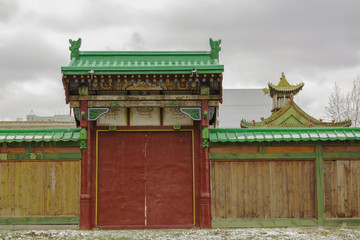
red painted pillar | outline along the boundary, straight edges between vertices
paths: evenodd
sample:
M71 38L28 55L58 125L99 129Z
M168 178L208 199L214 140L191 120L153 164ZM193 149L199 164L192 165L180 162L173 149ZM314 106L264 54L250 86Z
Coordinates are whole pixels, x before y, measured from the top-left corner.
M89 140L91 136L91 130L88 126L87 115L88 110L87 109L87 101L80 101L80 128L86 128L88 133L87 140L87 149L81 150L81 183L80 206L80 220L79 229L91 229L91 206L90 183L90 147ZM83 112L85 115L84 117Z
M210 180L210 166L208 148L202 147L202 135L201 140L200 163L200 180L201 178L200 185L200 228L211 228L211 203ZM209 119L208 100L202 100L202 113L201 128L200 133L202 133L202 129L209 126ZM207 111L207 117L208 118L204 119L204 112Z

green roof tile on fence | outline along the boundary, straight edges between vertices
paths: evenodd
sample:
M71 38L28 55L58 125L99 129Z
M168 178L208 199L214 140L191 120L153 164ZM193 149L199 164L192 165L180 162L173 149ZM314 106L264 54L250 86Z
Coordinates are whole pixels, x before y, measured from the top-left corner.
M0 129L0 143L5 142L50 142L65 141L63 142L70 141L79 141L80 137L80 128L73 128L71 129Z
M285 141L333 141L338 140L342 141L347 140L360 140L360 128L351 128L345 127L347 128L291 128L285 129L281 128L275 129L262 129L256 128L250 129L244 128L228 129L216 128L210 129L210 142L262 142Z

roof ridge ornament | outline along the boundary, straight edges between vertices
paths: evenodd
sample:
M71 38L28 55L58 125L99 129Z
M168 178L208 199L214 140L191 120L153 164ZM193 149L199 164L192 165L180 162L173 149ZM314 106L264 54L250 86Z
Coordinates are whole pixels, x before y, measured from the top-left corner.
M69 49L71 52L70 59L72 60L73 58L78 59L80 58L80 54L79 49L81 45L81 38L80 39L79 37L77 41L70 39L69 38L69 42L71 45L69 48Z
M220 48L221 40L213 41L212 38L209 39L210 43L211 50L210 53L210 58L212 63L214 63L214 59L219 60L219 51L221 51L221 46Z

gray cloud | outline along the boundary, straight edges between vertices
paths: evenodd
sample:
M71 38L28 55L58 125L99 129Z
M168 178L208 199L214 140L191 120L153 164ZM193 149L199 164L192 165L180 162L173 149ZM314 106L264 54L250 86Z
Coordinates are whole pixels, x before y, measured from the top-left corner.
M20 8L16 0L10 1L4 0L0 0L0 23L5 23L12 19L18 12Z
M49 76L54 76L54 73L59 70L59 65L64 59L65 55L51 43L40 37L42 35L29 31L24 31L3 40L3 44L0 47L0 70L3 76L0 80L0 82L5 82L9 79L12 79L16 81L23 81L38 77Z
M318 113L327 102L327 94L331 89L333 82L341 80L341 84L348 85L360 72L360 33L358 29L360 18L360 1L355 0L343 1L338 0L298 1L275 0L249 1L230 0L224 1L213 0L153 1L101 1L91 0L67 1L39 1L37 7L32 7L27 1L17 2L0 0L0 31L2 35L0 43L0 70L2 74L0 81L4 89L15 96L16 83L38 82L43 78L59 87L51 100L40 101L34 100L39 93L27 92L30 99L25 101L44 109L50 109L48 102L59 108L66 107L63 102L63 92L61 84L60 67L69 63L68 38L83 37L81 50L195 50L206 51L210 50L208 38L222 39L220 62L225 65L224 84L225 88L266 87L268 82L277 83L283 71L291 83L305 82L304 90L298 95L303 109ZM6 104L8 98L1 96L0 108L12 111ZM12 99L13 104L20 104L17 109L23 108L22 103ZM321 97L316 92L316 88L322 88ZM24 99L29 99L19 94Z

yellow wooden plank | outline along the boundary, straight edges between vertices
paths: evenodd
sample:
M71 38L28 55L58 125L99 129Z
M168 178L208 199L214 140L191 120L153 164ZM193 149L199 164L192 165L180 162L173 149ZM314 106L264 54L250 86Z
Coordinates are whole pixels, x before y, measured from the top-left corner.
M215 180L214 182L215 176L215 162L211 161L213 162L210 162L211 166L210 171L211 193L211 213L212 219L215 219L215 207L216 203L215 188ZM66 210L68 210L67 207ZM63 203L66 204L68 203Z
M251 172L251 200L252 204L251 215L252 218L258 218L258 213L260 198L261 196L259 191L257 187L257 179L258 172L257 174L258 165L262 163L260 162L251 162L251 169L250 174Z
M283 195L284 191L283 187L282 168L282 161L278 161L277 163L276 161L276 192L277 196L276 207L276 218L283 218L283 204L284 206L283 199Z
M263 197L264 195L264 218L269 218L271 214L271 207L270 202L271 204L270 194L271 188L270 190L271 183L269 165L270 167L270 162L266 161L264 161L263 164L264 168L263 169L263 177L264 181L263 182L264 186L263 188L264 192Z
M216 203L216 217L219 218L225 218L224 210L225 204L224 205L225 198L225 194L223 182L222 176L223 178L223 167L222 167L224 163L220 162L218 163L216 163L216 168L215 173L216 171L216 186L217 190L216 195L217 198Z
M237 179L238 171L237 164L236 162L232 162L231 165L231 200L231 213L230 218L237 218L238 206L239 201L238 200L238 184Z
M62 178L61 185L61 215L67 215L68 213L68 205L73 200L69 198L69 192L71 185L67 185L68 178L67 171L70 163L62 162L61 175L62 175L61 180Z
M287 217L292 218L294 218L294 184L293 167L293 161L286 163L286 168L287 180L286 178L287 184L287 192L288 200L287 198L288 206Z
M357 163L358 161L352 160L354 161L350 161L350 179L351 185L350 194L351 202L350 217L354 217L354 218L358 217L358 211L359 213L358 204L358 193L357 178L359 173L357 171Z
M251 192L250 185L250 175L249 170L250 172L249 162L245 162L244 165L244 218L251 218L250 209L252 207L251 204L252 204L250 201L250 190Z
M337 181L338 193L338 217L345 217L345 205L344 207L345 201L345 189L344 184L345 186L344 169L344 161L337 161L337 165L338 177Z
M344 161L344 183L345 181L344 188L344 199L345 217L347 218L351 217L351 208L352 204L351 193L351 179L350 172L350 162L351 161L348 160Z
M56 210L56 204L54 203L56 200L56 183L57 179L56 172L56 163L51 162L49 165L48 172L49 170L49 179L50 193L49 198L50 196L49 203L49 210L51 215L57 215L55 214Z
M270 218L277 218L277 212L276 208L277 200L277 193L276 174L276 162L272 161L270 162L269 162L270 188Z
M0 192L1 190L0 195L0 215L2 216L6 216L6 207L5 203L6 191L6 183L7 179L6 166L7 163L3 162L0 162L0 167L1 165L0 172L0 177L1 182L0 183L1 185Z
M44 165L44 178L46 183L44 187L44 197L45 195L44 201L45 215L49 216L50 215L52 214L51 209L51 186L52 188L50 169L51 171L51 163L48 162L48 163Z
M74 215L80 215L80 197L81 179L81 169L80 165L81 161L80 160L76 162L76 168L74 168L74 175L76 178L76 182L75 180L76 186L76 188L74 188L75 196L74 200L75 199L76 199L73 204L75 209Z
M294 217L296 218L300 218L300 207L299 194L300 184L301 184L299 180L299 166L301 162L294 161L293 164L293 171L294 187Z
M305 185L305 177L306 179L304 168L305 170L305 162L303 161L301 161L299 165L299 184L300 182L299 189L299 216L300 218L304 218L305 214L304 210L305 204L304 206L305 196L305 189L304 191Z
M225 163L224 164L224 173L223 178L224 176L225 195L225 217L227 218L231 218L232 214L232 200L231 202L232 195L231 188L232 190L231 181L231 162L227 162Z
M258 201L257 206L255 213L256 214L255 217L258 218L264 218L264 203L265 197L263 187L265 183L264 178L263 172L264 166L264 162L256 162L256 193L257 193L255 197L257 197Z
M22 215L25 216L30 216L30 203L31 199L30 195L31 191L29 181L30 183L30 172L31 162L21 162L22 166L21 173L22 179L21 179L23 191L22 206Z
M288 174L287 169L287 165L288 165L293 161L282 161L281 164L282 180L281 178L282 186L282 192L283 196L282 201L283 202L281 212L282 213L281 216L283 218L288 218L289 216L289 184L287 176Z
M31 170L30 171L30 187L29 187L31 192L30 211L31 216L37 216L42 215L44 214L43 201L43 188L44 180L43 182L44 170L44 164L46 163L42 163L32 162L30 166Z
M316 198L316 164L314 159L313 161L309 161L309 165L311 170L310 173L310 214L311 218L315 218L317 216L317 212L316 203L317 205Z
M67 206L68 206L68 210L67 214L72 215L79 215L79 210L80 200L79 195L80 197L80 170L79 172L80 161L76 161L78 162L73 162L67 165L66 169L67 171L67 183L66 188L69 193L68 199L69 198Z
M337 165L337 161L331 161L331 194L332 204L331 217L334 218L338 217L338 192L339 194L338 185L338 179L337 174L338 176Z
M237 214L237 218L243 218L245 213L244 193L244 188L247 186L244 186L245 168L244 168L245 166L243 162L235 162L237 163L233 163L237 166L237 174L236 179L237 177L238 190L237 194L238 204L237 209L238 207Z
M324 212L324 217L327 218L331 218L331 162L329 161L324 161L323 168L324 166Z
M4 186L2 195L2 199L3 199L1 207L2 211L2 216L10 216L11 211L10 208L10 189L11 185L9 183L9 165L11 164L7 163L3 163L5 164L2 164L2 185Z
M56 178L55 189L55 198L53 203L54 207L54 215L56 216L61 215L62 211L62 188L64 187L62 184L62 162L56 162L55 165L55 174Z
M14 162L15 173L14 178L14 186L13 186L15 194L14 199L14 211L13 216L21 216L20 211L20 200L22 193L20 189L21 185L20 180L21 162Z

